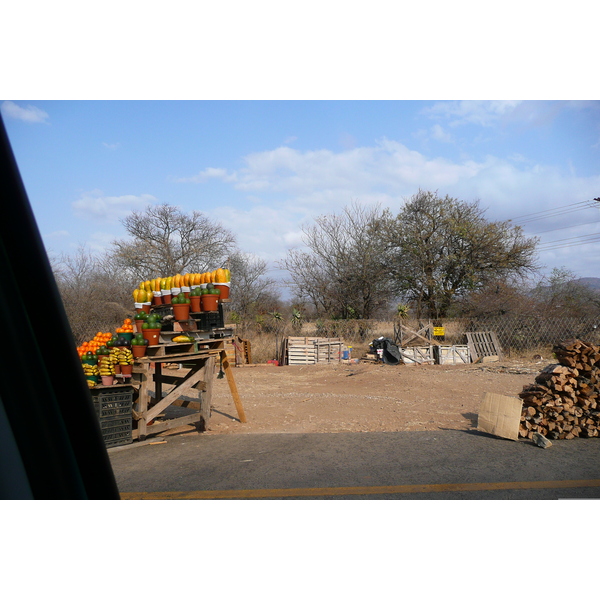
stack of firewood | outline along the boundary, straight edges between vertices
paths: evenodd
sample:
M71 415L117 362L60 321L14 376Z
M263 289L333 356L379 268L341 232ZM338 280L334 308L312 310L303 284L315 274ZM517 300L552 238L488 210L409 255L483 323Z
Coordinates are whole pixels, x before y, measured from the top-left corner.
M572 340L553 347L558 364L550 364L537 376L533 385L525 386L519 395L523 400L523 407L518 435L531 439L535 431L550 439L572 439L576 437L598 437L600 428L600 347L578 340Z

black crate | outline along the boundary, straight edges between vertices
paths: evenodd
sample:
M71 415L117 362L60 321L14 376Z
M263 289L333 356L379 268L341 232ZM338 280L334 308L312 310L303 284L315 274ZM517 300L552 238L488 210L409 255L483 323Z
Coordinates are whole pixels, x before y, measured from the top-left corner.
M92 390L93 401L97 416L101 421L106 419L119 418L126 416L131 416L133 401L133 387L127 387L108 389Z
M111 421L101 423L102 435L106 447L118 446L132 443L132 426L131 417L127 420L126 419L115 421L120 423L119 425L111 425ZM128 421L123 423L121 421Z
M131 429L131 425L132 421L131 416L118 419L100 420L100 427L102 432L109 431L112 433L117 433L127 431L127 429Z
M210 312L192 313L191 317L196 323L197 329L201 331L209 331L213 329L224 328L224 322L223 313L221 309L218 311Z
M132 443L132 422L133 386L91 390L95 409L106 448Z

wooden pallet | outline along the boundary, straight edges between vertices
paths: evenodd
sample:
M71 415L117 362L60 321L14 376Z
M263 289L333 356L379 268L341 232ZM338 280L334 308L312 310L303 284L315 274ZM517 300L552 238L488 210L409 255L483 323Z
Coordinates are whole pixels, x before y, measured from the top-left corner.
M292 365L315 364L318 362L329 362L341 360L343 341L339 338L303 337L288 337L283 340L283 345L281 355L282 363Z
M437 346L434 352L436 363L441 365L446 364L461 364L470 363L471 361L470 348L466 345L455 345L453 346Z
M476 362L482 358L489 356L496 356L502 361L502 350L496 334L495 332L467 332L466 334L468 346L470 351L473 362Z

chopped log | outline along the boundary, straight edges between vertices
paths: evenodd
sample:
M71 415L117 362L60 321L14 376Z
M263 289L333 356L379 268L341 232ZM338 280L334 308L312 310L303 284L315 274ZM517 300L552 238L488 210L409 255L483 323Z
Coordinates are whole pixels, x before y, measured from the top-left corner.
M576 437L600 437L600 391L600 347L579 339L570 339L555 345L553 349L557 362L546 366L536 377L533 384L524 386L519 396L524 402L520 421L519 436L531 438L534 433L549 436L549 439L572 439Z

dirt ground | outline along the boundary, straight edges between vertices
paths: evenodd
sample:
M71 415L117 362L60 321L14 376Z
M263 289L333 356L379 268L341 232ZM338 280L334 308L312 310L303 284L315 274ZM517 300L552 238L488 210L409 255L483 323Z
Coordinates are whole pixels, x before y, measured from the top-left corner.
M240 422L226 379L215 379L213 391L213 412L206 435L266 433L367 432L414 431L445 429L466 430L476 428L479 405L486 391L515 397L551 360L524 359L483 364L394 366L362 361L357 364L341 363L295 366L246 365L233 370L247 420L246 424ZM191 425L162 435L183 434L198 434Z

